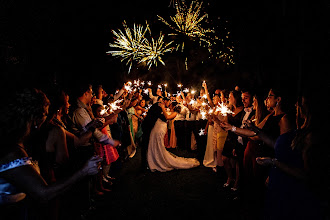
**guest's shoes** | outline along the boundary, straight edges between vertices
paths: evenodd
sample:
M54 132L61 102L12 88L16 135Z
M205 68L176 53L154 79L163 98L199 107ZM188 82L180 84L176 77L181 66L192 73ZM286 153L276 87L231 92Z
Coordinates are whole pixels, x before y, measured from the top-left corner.
M104 195L104 193L103 192L98 190L94 190L95 195L100 196Z
M235 182L234 181L233 179L229 179L229 181L227 178L227 182L222 186L225 188L229 187L231 183Z
M114 180L117 179L108 175L106 175L106 178L110 180Z
M226 183L222 186L225 188L229 187L229 185L230 184Z
M233 187L230 189L234 192L235 192L239 189L237 187Z
M103 175L102 180L107 183L110 181L105 177Z
M111 190L106 188L102 188L101 191L105 193L111 192Z

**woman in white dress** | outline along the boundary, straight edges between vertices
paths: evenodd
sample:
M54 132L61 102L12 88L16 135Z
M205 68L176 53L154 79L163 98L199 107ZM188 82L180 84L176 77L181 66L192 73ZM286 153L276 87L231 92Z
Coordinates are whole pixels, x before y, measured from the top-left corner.
M147 156L147 160L149 168L152 172L157 171L163 172L170 171L174 169L188 169L196 167L200 165L199 161L194 158L189 158L179 157L173 154L166 150L164 143L164 137L167 131L167 126L166 119L161 108L157 102L149 109L148 114L144 120L143 129L145 137L149 137L148 146Z

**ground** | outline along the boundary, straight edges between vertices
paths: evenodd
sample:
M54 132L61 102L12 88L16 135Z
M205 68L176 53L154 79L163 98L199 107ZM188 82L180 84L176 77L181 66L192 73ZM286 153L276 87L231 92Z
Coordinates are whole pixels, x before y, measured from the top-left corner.
M140 172L141 155L139 149L136 155L123 163L120 168L112 187L112 192L108 193L101 197L95 197L95 210L87 219L128 219L132 218L151 219L171 219L182 218L186 219L190 218L195 219L217 218L226 219L241 219L242 212L241 211L240 199L234 199L237 195L229 190L222 187L225 180L225 175L223 171L215 173L209 168L202 166L187 170L174 170L166 173L154 172ZM189 152L179 149L171 149L172 152L179 156L192 157L196 156L194 152Z

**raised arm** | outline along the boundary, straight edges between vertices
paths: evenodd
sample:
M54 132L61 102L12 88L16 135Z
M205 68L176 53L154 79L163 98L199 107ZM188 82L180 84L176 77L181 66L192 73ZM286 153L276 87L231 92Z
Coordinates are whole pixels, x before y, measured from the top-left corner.
M67 179L48 185L42 177L37 171L31 164L26 164L1 172L0 173L0 177L6 180L12 184L17 188L21 190L28 195L40 201L48 201L61 194L71 187L75 183L82 179L88 175L94 175L98 173L98 167L102 159L97 156L94 156L79 170ZM8 162L23 158L28 156L24 150L20 150L12 154L6 158Z
M211 107L212 108L214 108L214 104L211 98L208 90L207 85L204 81L202 85L203 86L205 90L205 95L206 93L209 104Z

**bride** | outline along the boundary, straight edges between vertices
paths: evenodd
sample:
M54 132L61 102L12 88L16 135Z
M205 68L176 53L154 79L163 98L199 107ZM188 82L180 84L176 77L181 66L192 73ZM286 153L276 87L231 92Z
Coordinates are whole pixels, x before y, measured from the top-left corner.
M170 171L174 169L188 169L199 166L200 164L198 160L194 158L189 158L179 157L173 154L166 150L164 143L164 138L167 131L167 123L166 123L168 115L164 115L163 113L162 106L164 109L164 103L155 103L149 110L147 115L143 123L143 129L144 137L150 139L144 141L148 141L147 160L149 167L152 172L157 171L163 172Z

